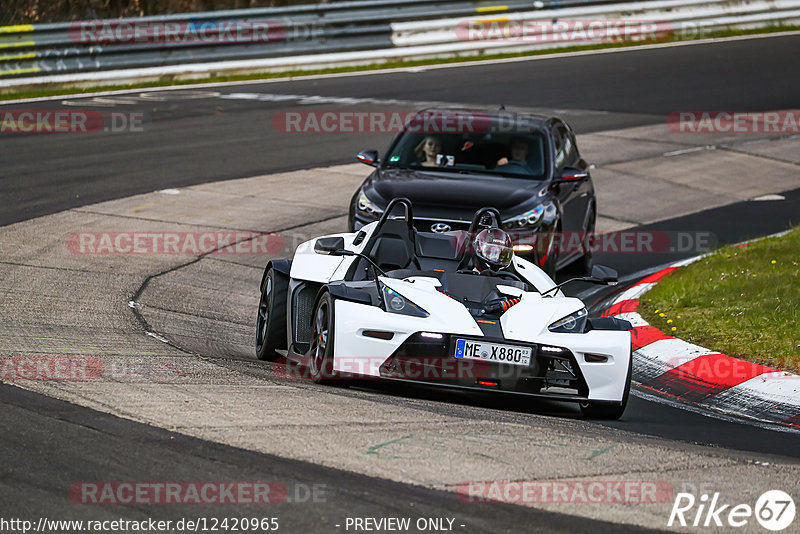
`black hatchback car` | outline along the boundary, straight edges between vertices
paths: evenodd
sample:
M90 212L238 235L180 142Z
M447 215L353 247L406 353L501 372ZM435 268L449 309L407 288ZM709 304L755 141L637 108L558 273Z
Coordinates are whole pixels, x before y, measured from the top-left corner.
M506 111L424 110L412 116L391 143L385 157L380 159L376 150L361 151L356 158L376 168L353 196L349 210L349 228L351 232L379 218L392 198L407 197L414 205L414 226L421 231L445 232L468 229L473 212L485 205L500 210L504 228L512 237L515 253L533 261L553 277L556 271L568 266L579 272L588 272L591 268L591 251L589 240L594 231L596 216L596 198L587 163L580 156L573 131L564 121L555 117L522 115Z

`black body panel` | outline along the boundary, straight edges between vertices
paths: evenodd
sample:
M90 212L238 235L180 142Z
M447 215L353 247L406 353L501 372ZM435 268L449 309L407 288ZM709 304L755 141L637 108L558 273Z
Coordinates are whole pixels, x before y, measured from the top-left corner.
M401 166L397 163L399 156L385 157L354 194L349 210L349 224L351 232L377 219L392 199L406 196L414 205L414 227L421 232L446 232L452 230L466 230L476 209L486 205L498 208L516 245L531 244L533 249L518 249L516 253L536 263L551 274L582 257L584 250L551 251L549 246L556 232L580 232L593 230L596 213L596 199L588 165L580 156L574 134L567 124L555 117L531 116L514 116L515 126L509 131L507 112L470 112L485 118L491 126L488 134L470 136L465 134L464 139L491 139L491 128L499 128L494 135L505 139L519 131L521 135L534 133L544 140L540 148L544 163L536 168L537 175L526 176L497 172L502 166L474 165L476 154L465 156L471 151L477 151L484 158L495 158L503 154L495 147L479 152L478 143L461 149L444 135L439 135L445 146L440 150L452 152L464 169L443 167ZM541 210L539 222L532 225L512 226L514 218L532 211ZM387 155L392 154L402 145L404 136L422 135L410 129L398 134L390 145ZM560 178L571 169L585 173L585 178L567 181ZM365 196L371 206L363 210L358 206ZM435 110L427 110L419 113L442 113Z

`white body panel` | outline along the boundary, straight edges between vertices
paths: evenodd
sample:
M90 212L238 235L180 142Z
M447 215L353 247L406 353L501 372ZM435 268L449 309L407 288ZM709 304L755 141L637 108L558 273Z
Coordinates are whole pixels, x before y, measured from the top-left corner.
M334 300L334 371L370 376L380 376L380 367L412 334L423 332L457 335L478 338L484 337L483 331L464 304L439 291L440 282L436 277L415 276L405 280L380 276L380 282L427 312L429 317L418 317L387 312L379 306L339 299ZM630 333L626 331L594 330L584 333L552 333L547 326L585 307L578 298L567 297L559 290L551 297L542 297L540 293L556 285L539 266L515 256L515 270L540 292L526 292L511 286L497 287L503 294L522 299L500 316L500 325L505 340L567 348L571 351L588 387L590 400L621 401L625 393L628 370L631 364ZM343 280L356 256L334 256L314 253L315 239L300 245L295 253L291 269L291 279L323 284ZM325 237L343 237L348 250L362 252L377 223L372 223L361 229L366 234L358 246L352 245L357 233L337 234ZM362 335L366 329L393 333L392 339L388 340ZM583 356L588 353L607 357L604 362L587 362Z

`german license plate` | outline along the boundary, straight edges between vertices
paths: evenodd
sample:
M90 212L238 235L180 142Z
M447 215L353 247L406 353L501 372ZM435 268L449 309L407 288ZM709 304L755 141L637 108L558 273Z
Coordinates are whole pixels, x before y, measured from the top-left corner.
M457 339L456 344L455 358L473 359L491 362L525 366L529 366L532 353L532 347L527 347L499 344L462 339Z

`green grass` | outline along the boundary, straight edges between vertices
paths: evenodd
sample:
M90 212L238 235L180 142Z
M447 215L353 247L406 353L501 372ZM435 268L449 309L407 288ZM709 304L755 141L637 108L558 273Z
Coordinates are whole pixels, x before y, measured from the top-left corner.
M800 371L800 226L784 236L760 240L745 246L729 246L674 272L666 277L640 299L640 314L651 324L667 333L730 356L793 372Z
M686 38L678 36L664 40L593 44L513 53L495 54L479 53L475 55L448 58L415 60L404 60L380 63L369 65L307 70L290 70L278 72L218 76L214 75L192 79L178 79L173 75L167 75L156 81L128 84L116 84L86 87L73 87L57 85L47 85L40 88L18 91L9 88L9 92L1 92L0 101L16 99L78 94L89 94L103 91L151 88L165 86L241 81L294 77L298 78L313 75L368 71L370 70L459 63L480 60L491 60L546 55L558 53L638 46L668 42L688 41L697 39L718 38L800 30L800 25L777 25L758 29L728 30L705 33L694 38Z

